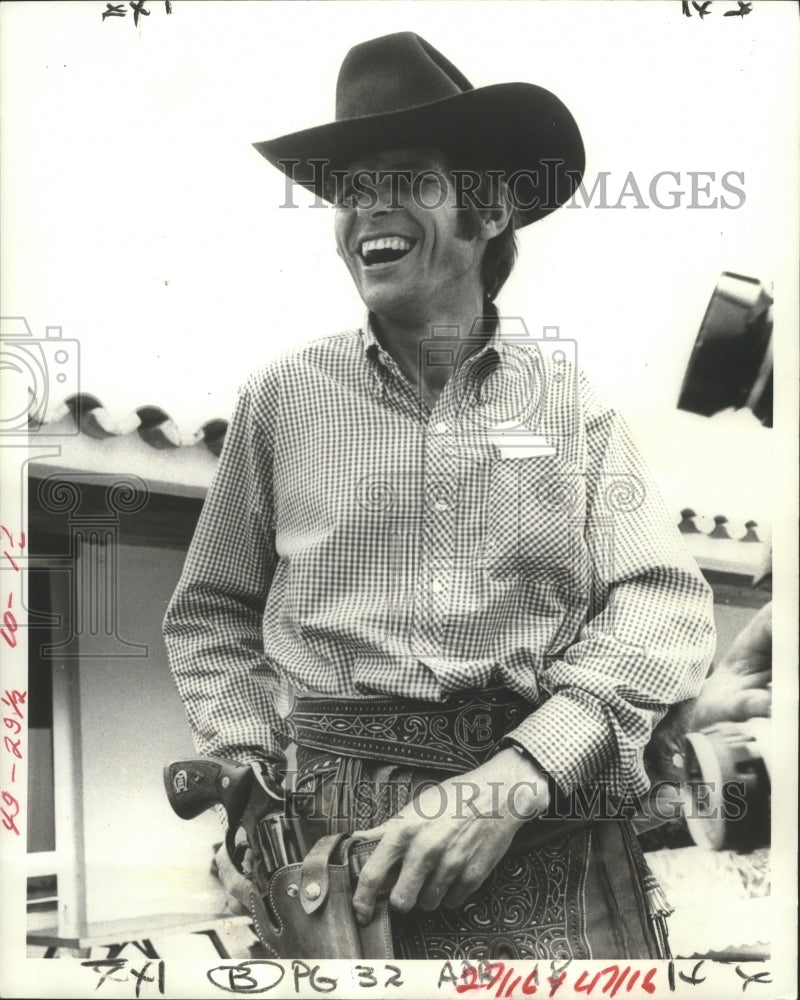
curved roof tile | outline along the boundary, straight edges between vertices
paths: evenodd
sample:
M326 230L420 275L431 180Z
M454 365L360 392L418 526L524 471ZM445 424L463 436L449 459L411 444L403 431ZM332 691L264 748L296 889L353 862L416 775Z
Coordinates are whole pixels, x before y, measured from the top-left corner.
M192 447L202 442L217 458L220 453L229 422L221 418L213 418L191 433L182 430L165 410L155 405L147 404L121 417L113 415L96 396L86 393L79 393L66 398L63 407L46 421L31 419L30 423L38 429L43 429L63 418L65 412L69 414L81 433L97 440L119 437L135 433L150 446L157 449Z

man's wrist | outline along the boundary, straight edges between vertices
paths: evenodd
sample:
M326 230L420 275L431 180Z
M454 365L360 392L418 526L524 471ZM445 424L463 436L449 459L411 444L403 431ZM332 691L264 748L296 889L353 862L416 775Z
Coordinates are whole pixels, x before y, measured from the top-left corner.
M546 810L550 802L549 777L531 754L520 744L513 740L506 739L500 750L500 755L504 753L513 773L508 788L508 809L516 818L525 820L533 818Z
M500 746L514 750L520 758L527 761L534 766L539 774L549 783L550 777L534 755L523 745L513 738L507 737Z

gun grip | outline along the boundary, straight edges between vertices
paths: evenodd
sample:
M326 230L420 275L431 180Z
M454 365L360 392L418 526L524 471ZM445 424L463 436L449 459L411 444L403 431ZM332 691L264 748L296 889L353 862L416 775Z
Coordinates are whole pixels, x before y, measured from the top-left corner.
M194 818L215 804L222 804L226 809L230 820L237 823L249 798L254 776L251 768L220 759L206 757L183 761L177 761L165 766L163 772L166 793L173 810L180 818L188 820Z

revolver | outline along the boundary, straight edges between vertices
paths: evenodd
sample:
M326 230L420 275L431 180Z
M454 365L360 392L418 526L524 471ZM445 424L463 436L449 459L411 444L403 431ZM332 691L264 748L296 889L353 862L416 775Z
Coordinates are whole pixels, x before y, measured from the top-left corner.
M282 866L303 860L309 849L303 829L291 806L292 796L265 779L258 764L240 764L224 758L207 756L167 764L163 771L166 794L175 813L184 820L193 819L214 805L223 805L227 815L226 847L230 858L239 873L248 877L261 894L266 894L271 874ZM253 858L252 872L246 872L242 864L246 847L251 847ZM240 827L245 830L247 845L236 844L236 835Z

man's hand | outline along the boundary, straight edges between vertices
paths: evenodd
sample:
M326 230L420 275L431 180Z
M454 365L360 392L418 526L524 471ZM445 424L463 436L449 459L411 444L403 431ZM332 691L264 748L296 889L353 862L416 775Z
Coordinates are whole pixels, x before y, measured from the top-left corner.
M745 629L740 632L725 656L715 668L704 684L699 696L691 707L689 720L691 729L698 730L721 721L742 721L755 717L769 717L771 713L771 691L769 687L772 675L772 602L762 608Z
M355 834L362 839L382 838L361 873L353 901L356 916L363 925L371 921L378 892L389 884L393 867L401 866L390 895L390 906L404 913L417 904L424 910L458 906L481 885L508 849L513 837L522 824L547 809L549 798L547 780L531 759L510 748L503 750L479 767L460 776L423 788L412 802L382 826Z

